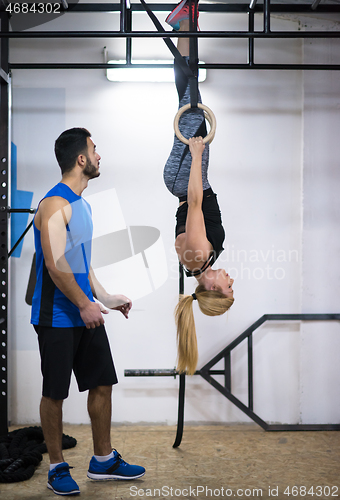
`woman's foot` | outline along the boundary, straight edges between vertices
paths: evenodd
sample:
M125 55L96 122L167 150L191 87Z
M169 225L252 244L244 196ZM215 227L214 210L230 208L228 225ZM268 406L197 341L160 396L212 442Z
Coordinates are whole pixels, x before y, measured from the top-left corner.
M182 0L168 16L165 21L168 24L173 27L174 30L179 31L180 29L180 22L184 20L189 20L189 0ZM197 13L197 20L199 16L198 7L198 1L193 0L191 5L192 9L192 18L194 21L194 10L196 5Z

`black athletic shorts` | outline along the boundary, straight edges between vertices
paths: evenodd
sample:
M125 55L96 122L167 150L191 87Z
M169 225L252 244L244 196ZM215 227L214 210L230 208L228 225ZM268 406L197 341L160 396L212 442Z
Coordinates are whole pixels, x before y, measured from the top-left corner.
M104 324L94 329L83 327L59 328L34 325L38 337L41 360L41 369L43 377L43 396L58 400L66 399L68 395L72 371L73 369L78 385L79 391L81 392L101 386L115 385L118 381L105 328Z

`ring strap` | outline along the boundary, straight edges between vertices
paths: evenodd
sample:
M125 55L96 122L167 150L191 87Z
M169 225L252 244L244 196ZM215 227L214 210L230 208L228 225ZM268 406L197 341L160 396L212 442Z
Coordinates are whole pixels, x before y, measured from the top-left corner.
M190 91L190 100L192 108L196 108L199 101L198 96L198 61L199 63L198 54L198 42L197 37L189 38L189 66L193 74L193 78L189 79ZM190 31L197 32L197 0L189 0L189 23ZM192 7L194 7L194 20L192 17Z
M188 66L184 60L182 56L175 45L169 37L164 37L163 39L166 44L173 55L176 61L181 68L184 73L188 78L195 77L194 73L192 71ZM166 33L163 27L155 15L148 6L144 0L140 0L147 13L154 24L157 30L162 33Z

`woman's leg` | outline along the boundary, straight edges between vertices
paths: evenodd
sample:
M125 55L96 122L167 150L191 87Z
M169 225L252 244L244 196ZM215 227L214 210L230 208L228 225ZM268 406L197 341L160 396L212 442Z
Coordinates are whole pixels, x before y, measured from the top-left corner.
M165 184L172 194L180 198L187 195L187 191L190 173L191 163L192 159L188 146L181 142L175 134L173 147L164 169L163 175ZM203 111L197 108L188 111L182 115L180 122L180 129L182 134L187 138L207 135L206 126ZM179 99L179 108L190 102L190 88L188 79L176 62L174 63L176 87ZM207 176L209 157L209 145L206 144L202 159L202 178L203 190L210 188ZM188 63L189 45L189 38L179 38L177 46L181 54ZM189 20L185 20L180 22L180 31L189 31ZM201 102L201 98L199 93L199 102Z

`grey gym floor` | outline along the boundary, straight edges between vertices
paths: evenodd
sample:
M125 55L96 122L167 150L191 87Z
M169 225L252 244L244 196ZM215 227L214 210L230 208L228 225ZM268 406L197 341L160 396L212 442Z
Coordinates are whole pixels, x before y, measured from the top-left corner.
M146 469L146 475L139 480L98 482L87 479L86 474L89 460L92 454L91 431L89 425L64 425L64 433L75 437L78 442L76 447L64 452L65 460L75 469L71 471L81 490L81 498L92 499L136 499L149 498L162 499L185 498L255 498L287 500L297 498L329 499L340 497L340 433L335 431L305 432L265 432L255 424L236 425L185 426L182 443L176 450L172 446L176 432L175 426L112 426L112 443L127 462L143 465ZM37 500L57 497L46 487L48 466L48 458L46 454L31 480L20 483L0 484L0 498L8 500ZM25 426L17 426L9 429L19 428Z

